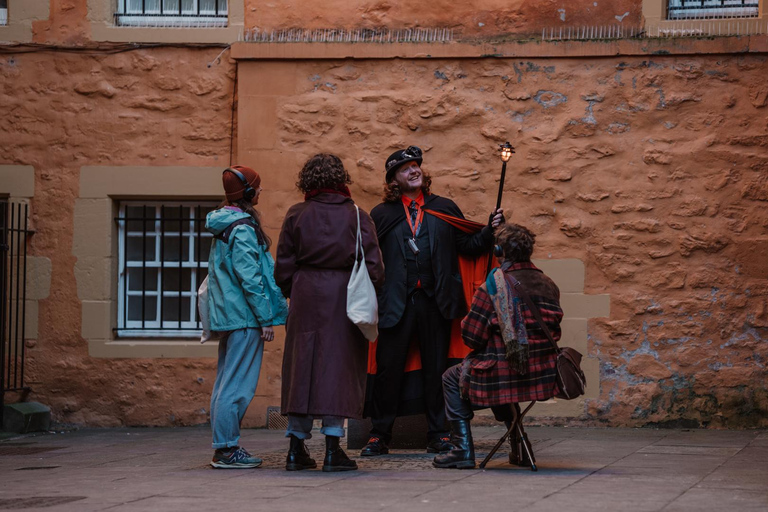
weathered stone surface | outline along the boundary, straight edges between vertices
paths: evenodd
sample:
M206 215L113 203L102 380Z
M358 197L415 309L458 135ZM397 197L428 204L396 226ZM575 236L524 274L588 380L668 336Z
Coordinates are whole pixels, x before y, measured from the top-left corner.
M767 149L765 55L721 53L717 55L653 56L591 59L299 59L288 62L240 61L237 130L264 129L247 147L233 147L234 160L257 168L263 177L262 214L274 240L286 208L302 199L293 186L303 160L320 150L338 153L351 173L354 200L368 210L380 201L384 158L394 150L414 143L425 150L424 169L433 174L433 191L456 200L469 219L484 221L494 204L499 174L496 142L509 139L518 151L509 165L503 206L536 233L539 258L580 258L586 267L585 292L611 294L611 318L589 320L589 354L600 363L599 396L586 401L582 422L634 426L672 421L714 426L768 426L768 406L760 367L768 358L766 249ZM37 399L51 405L55 421L95 426L204 424L215 370L213 360L94 359L82 334L72 252L73 218L81 165L154 165L223 166L229 163L235 65L225 59L209 68L220 48L153 48L114 54L24 53L1 61L0 151L5 164L34 165L36 173L31 256L51 260L51 293L39 302L39 340L28 348L28 372ZM246 25L264 28L357 27L361 18L372 27L401 28L425 19L470 36L523 31L563 22L548 2L478 2L462 5L392 4L334 0L323 5L287 0L257 4L246 0ZM279 340L267 346L260 385L246 424L263 424L263 407L279 404L281 347ZM35 26L36 41L62 42L89 34L84 0L78 0L74 9ZM566 22L595 25L631 10L624 22L641 25L640 3L624 0L586 12L592 1L566 6ZM275 69L286 72L263 76L270 103L242 94L247 68Z

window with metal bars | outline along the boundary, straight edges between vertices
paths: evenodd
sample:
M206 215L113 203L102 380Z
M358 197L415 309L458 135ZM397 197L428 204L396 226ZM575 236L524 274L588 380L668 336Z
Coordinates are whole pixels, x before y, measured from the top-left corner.
M6 0L0 0L0 25L7 25L8 19L8 1Z
M668 19L673 20L700 19L752 18L759 16L759 0L668 0Z
M197 289L207 274L208 258L213 238L204 228L206 214L217 207L214 203L184 203L122 202L117 219L119 239L118 325L116 330L118 337L195 337L200 335L201 329L197 307Z
M228 0L117 0L117 6L115 14L115 21L117 26L150 27L187 27L191 28L226 27L228 20Z

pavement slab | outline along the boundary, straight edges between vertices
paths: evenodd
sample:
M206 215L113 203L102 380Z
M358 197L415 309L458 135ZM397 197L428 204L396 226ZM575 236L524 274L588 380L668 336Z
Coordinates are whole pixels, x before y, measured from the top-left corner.
M324 473L318 469L287 473L283 468L288 444L283 432L255 429L243 431L241 444L264 461L261 468L249 470L216 470L211 468L210 429L204 427L92 429L0 438L0 510L79 511L169 511L192 512L222 509L279 512L369 511L468 512L491 510L538 512L654 511L681 512L708 510L768 511L768 431L736 431L528 427L528 433L537 460L538 472L508 464L506 443L483 470L444 470L432 468L433 455L421 450L395 450L382 457L360 457L358 450L348 452L361 468L356 472ZM478 464L504 432L504 427L486 426L473 428ZM306 444L321 467L325 438L317 433Z

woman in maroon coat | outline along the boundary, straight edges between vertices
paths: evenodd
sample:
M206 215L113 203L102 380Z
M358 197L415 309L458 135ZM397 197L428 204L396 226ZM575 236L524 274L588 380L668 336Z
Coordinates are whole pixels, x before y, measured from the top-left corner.
M285 468L290 471L317 467L303 441L309 439L314 417L322 418L323 426L320 432L326 435L326 450L323 471L344 471L357 469L356 463L348 458L339 445L339 438L344 436L344 418L362 418L367 364L368 343L359 328L348 319L346 314L347 286L354 261L357 226L357 212L347 186L351 180L340 159L334 155L318 154L308 160L299 174L297 186L305 195L305 201L291 207L286 214L278 244L275 277L285 296L290 299L282 373L282 413L288 415L289 423L286 435L291 439ZM360 224L367 269L375 287L379 288L383 282L384 270L373 222L367 213L360 209Z

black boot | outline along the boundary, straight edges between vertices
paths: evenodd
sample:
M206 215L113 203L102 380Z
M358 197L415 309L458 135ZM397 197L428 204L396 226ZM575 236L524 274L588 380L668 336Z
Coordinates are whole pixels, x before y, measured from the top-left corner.
M285 469L288 471L296 471L306 469L311 469L317 467L316 461L310 457L310 454L303 440L291 435L290 436L290 445L288 454L286 458L286 464Z
M510 446L509 457L510 464L522 467L531 467L531 461L528 455L528 451L532 451L532 447L523 429L523 436L521 437L519 432L516 429L508 438ZM506 422L508 430L511 425L511 422ZM529 448L527 452L523 443Z
M455 420L451 422L451 442L456 448L445 454L437 455L434 459L433 466L437 468L471 469L475 467L475 455L469 420Z
M326 435L326 452L322 469L323 472L353 471L358 469L356 462L348 458L346 454L340 446L340 437Z

